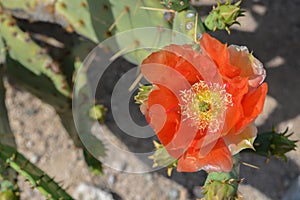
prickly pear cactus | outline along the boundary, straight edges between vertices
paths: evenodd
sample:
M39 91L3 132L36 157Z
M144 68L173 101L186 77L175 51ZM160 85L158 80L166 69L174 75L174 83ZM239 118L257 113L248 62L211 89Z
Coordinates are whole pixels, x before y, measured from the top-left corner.
M110 9L110 5L108 1L100 1L78 0L57 0L55 3L55 11L57 16L64 18L67 22L66 29L71 32L75 31L80 34L85 36L95 42L99 42L112 34L107 28L113 23L113 19L112 14Z
M12 168L18 173L25 177L26 180L30 183L32 187L37 188L47 199L56 200L69 200L74 199L66 192L51 178L40 169L34 165L21 154L17 152L14 148L6 145L0 144L0 160L5 162L7 166Z
M66 96L70 96L71 92L64 75L61 72L58 64L54 62L50 56L38 45L31 39L29 35L22 31L17 25L15 20L9 14L5 12L1 12L0 15L1 23L0 30L0 34L4 39L10 56L21 64L33 73L38 76L44 75L52 80L57 90Z
M50 22L59 24L63 27L70 32L75 32L86 37L91 40L97 43L101 41L112 34L108 31L108 27L113 23L113 19L108 0L95 1L87 0L18 0L1 0L0 2L5 9L10 11L13 15L19 18L23 18L27 19L31 21L37 21Z

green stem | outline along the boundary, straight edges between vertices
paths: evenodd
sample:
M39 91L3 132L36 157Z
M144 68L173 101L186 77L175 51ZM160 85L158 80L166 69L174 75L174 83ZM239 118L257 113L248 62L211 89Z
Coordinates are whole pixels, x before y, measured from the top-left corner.
M47 199L52 200L69 200L74 199L65 191L51 178L40 169L33 164L28 160L21 154L17 152L17 150L7 145L0 144L0 161L5 162L7 166L11 167L14 170L25 178L33 187L38 189Z

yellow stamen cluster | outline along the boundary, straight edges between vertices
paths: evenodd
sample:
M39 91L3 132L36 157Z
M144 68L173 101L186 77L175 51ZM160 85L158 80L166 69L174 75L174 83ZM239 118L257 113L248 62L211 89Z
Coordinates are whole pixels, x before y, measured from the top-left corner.
M196 126L198 129L203 130L207 129L212 132L216 132L219 128L222 122L224 115L224 113L228 106L232 106L232 99L231 94L227 93L225 89L225 86L217 83L212 83L208 84L203 81L194 84L190 89L181 91L181 97L182 101L181 110L181 114L185 117L184 120L188 119L192 120L192 126Z

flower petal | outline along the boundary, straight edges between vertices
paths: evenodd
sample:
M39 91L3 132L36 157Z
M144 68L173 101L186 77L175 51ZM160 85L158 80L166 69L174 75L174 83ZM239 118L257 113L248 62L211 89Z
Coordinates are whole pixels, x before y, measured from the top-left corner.
M163 86L157 86L158 89L155 90L150 93L148 99L148 117L147 115L148 122L155 131L158 137L161 142L165 147L170 155L175 158L179 158L189 147L196 135L198 131L196 127L190 126L190 121L188 120L181 121L181 117L180 112L179 103L176 97L170 90Z
M163 145L169 144L177 131L180 121L181 117L180 117L178 101L176 97L170 90L163 86L158 86L156 90L152 91L149 95L148 100L148 108L149 112L147 114L146 118L148 122L154 129L159 138ZM151 107L156 105L160 105L165 109L162 111L154 107L151 111Z
M163 50L153 53L147 58L143 61L142 66L142 74L146 77L150 75L149 73L154 73L153 72L149 71L143 71L143 65L148 64L154 64L172 68L174 69L182 75L184 76L185 80L192 84L198 81L201 76L190 61L194 56L195 52L192 48L191 46L187 45L181 46L175 45L171 45L169 46L164 48ZM169 76L168 71L165 71L161 69L160 71L154 72L156 74L158 75L162 72L161 76L168 77L169 79Z
M241 73L241 69L235 66L230 64L229 59L229 55L226 44L223 44L216 39L210 36L210 35L206 33L204 34L203 34L201 39L200 42L202 49L205 53L209 55L209 56L217 65L221 74L224 76L231 78L237 76Z
M254 89L246 94L241 102L243 107L243 116L240 120L236 125L235 127L237 132L250 123L261 113L263 109L266 96L268 89L268 84L264 83L256 89Z
M233 164L231 154L223 140L224 139L219 139L218 141L212 150L205 157L201 158L200 159L197 151L193 152L195 153L190 153L185 155L179 159L177 169L180 172L193 172L198 171L202 169L207 171L208 172L227 172L231 171Z
M223 129L223 134L227 134L235 125L240 119L243 115L243 108L241 104L243 97L248 91L248 80L245 78L240 77L236 77L232 79L231 79L226 82L227 88L226 86L226 91L230 94L232 95L232 106L228 106L226 112L226 117Z
M228 48L229 55L230 59L230 63L235 66L240 68L241 70L241 76L244 77L248 77L249 79L249 85L252 87L258 87L264 81L266 74L266 72L261 62L257 59L250 53L249 54L248 48L244 46L230 45Z
M244 129L241 133L237 134L233 133L229 134L224 137L223 138L230 151L232 155L234 155L238 153L242 150L248 148L252 148L253 150L253 143L257 135L257 130L256 126L252 123Z

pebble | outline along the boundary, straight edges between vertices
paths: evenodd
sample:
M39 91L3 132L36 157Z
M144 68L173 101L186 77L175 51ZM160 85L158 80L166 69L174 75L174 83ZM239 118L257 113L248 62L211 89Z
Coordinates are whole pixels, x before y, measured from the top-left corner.
M179 195L179 191L176 189L174 188L168 191L168 197L169 195L170 199L175 199L173 200L178 199Z
M33 142L31 141L27 141L25 145L26 145L27 148L32 148L33 144Z
M75 199L86 200L114 200L112 194L100 189L101 188L94 187L96 186L89 185L85 183L82 183L78 185L75 191L73 197L74 195Z
M33 162L31 163L36 164L38 162L39 158L37 155L32 155L30 158L30 162Z
M107 181L109 186L112 187L114 185L115 181L115 176L111 174L108 176L108 177Z

